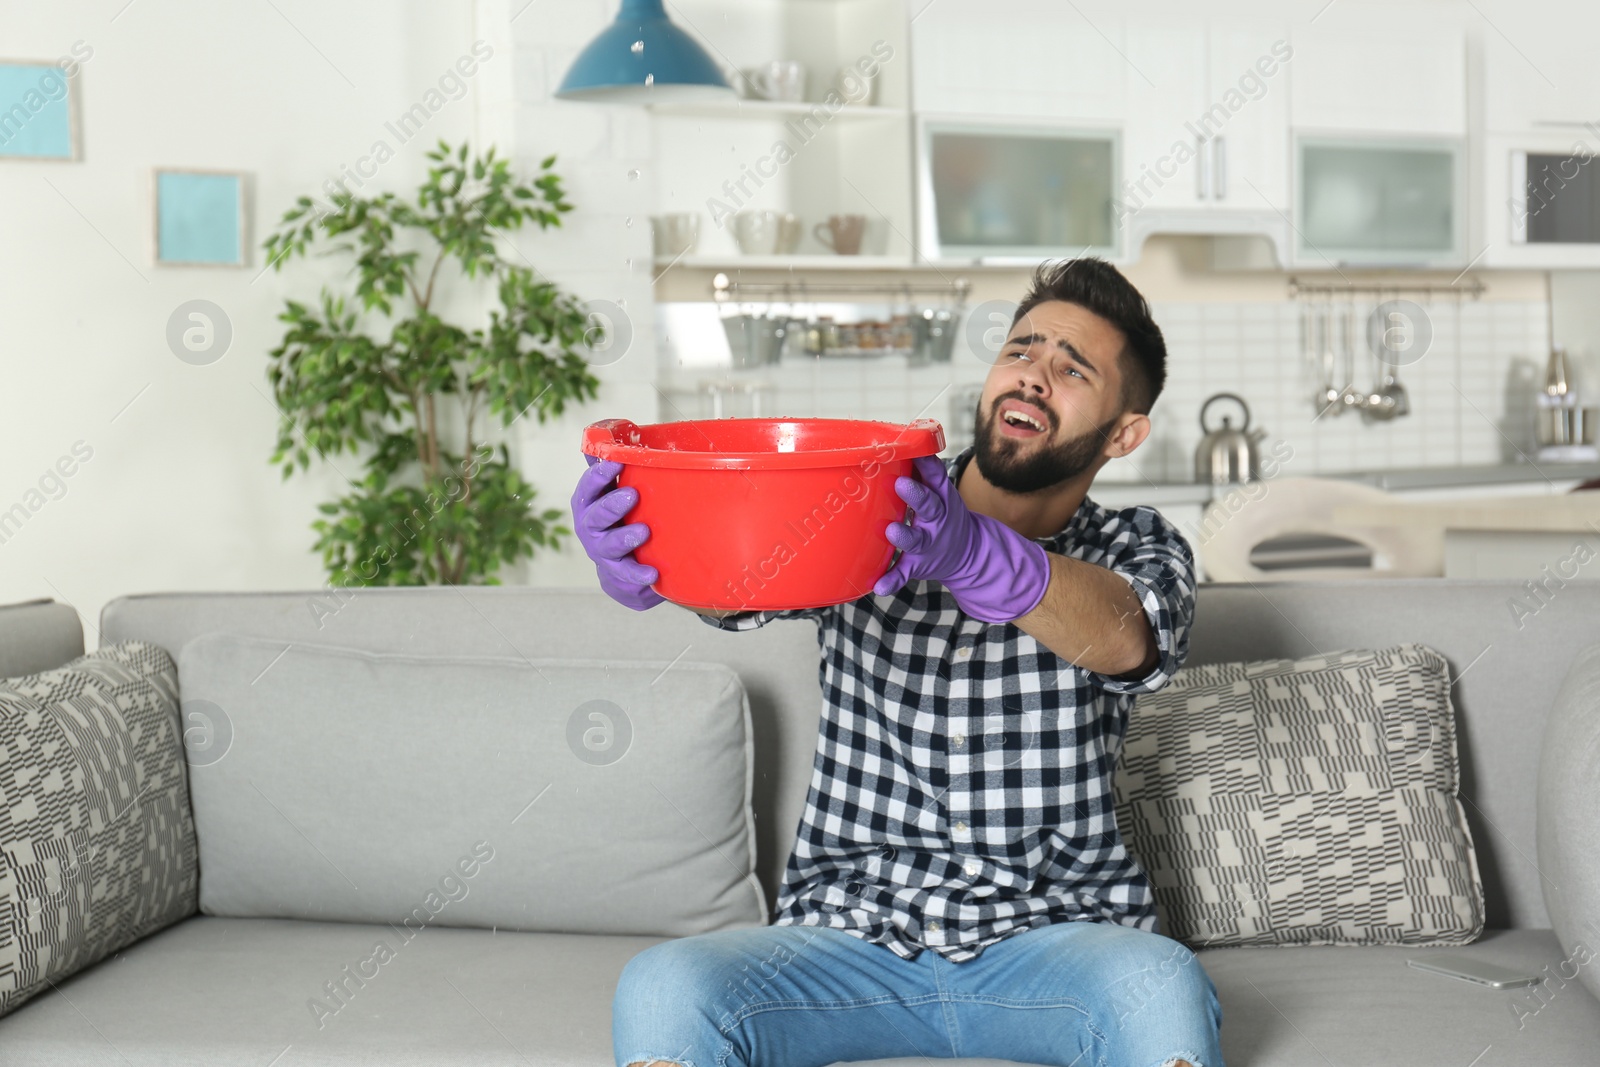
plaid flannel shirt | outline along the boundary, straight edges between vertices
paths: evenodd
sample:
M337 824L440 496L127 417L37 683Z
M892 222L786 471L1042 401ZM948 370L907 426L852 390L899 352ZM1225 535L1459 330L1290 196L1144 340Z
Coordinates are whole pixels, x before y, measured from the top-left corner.
M1160 660L1140 677L1111 677L1073 665L1012 624L989 624L965 615L941 583L915 580L889 598L872 594L832 607L698 617L722 630L751 630L779 618L817 621L824 700L811 784L773 923L838 927L913 960L926 947L957 963L978 956L986 946L1025 929L1066 921L1108 921L1155 932L1158 925L1150 884L1118 834L1112 776L1135 696L1165 685L1186 658L1195 587L1192 553L1184 538L1154 510L1143 506L1113 512L1086 499L1062 531L1038 541L1046 550L1106 567L1129 582L1155 635ZM970 446L945 463L955 481L974 452Z

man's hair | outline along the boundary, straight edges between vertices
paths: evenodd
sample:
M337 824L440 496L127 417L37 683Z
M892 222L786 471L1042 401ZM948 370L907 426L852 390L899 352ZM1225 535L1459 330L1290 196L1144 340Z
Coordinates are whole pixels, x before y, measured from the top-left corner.
M1121 358L1123 383L1121 397L1123 409L1147 415L1163 388L1166 375L1166 347L1161 330L1152 319L1147 301L1115 267L1100 258L1087 257L1041 264L1034 273L1029 288L1014 317L1013 326L1038 304L1058 300L1078 305L1114 325L1126 339Z

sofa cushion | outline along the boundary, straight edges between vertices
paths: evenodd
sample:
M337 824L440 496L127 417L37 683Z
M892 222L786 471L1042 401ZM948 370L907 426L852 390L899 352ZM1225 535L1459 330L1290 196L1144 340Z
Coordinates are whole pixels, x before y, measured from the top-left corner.
M391 1067L395 1065L497 1067L615 1067L611 1028L612 999L624 964L660 938L436 929L405 942L387 926L197 916L123 951L0 1021L0 1047L6 1067ZM1404 959L1431 951L1389 947L1343 948L1270 947L1211 950L1198 955L1217 988L1223 1011L1222 1045L1229 1067L1303 1067L1328 1064L1415 1067L1419 1064L1486 1067L1517 1064L1568 1067L1592 1063L1600 1040L1600 1007L1576 983L1542 990L1492 990L1408 968ZM1492 931L1463 953L1540 974L1553 970L1561 948L1549 931ZM1014 1060L934 1057L856 1061L856 1067L1018 1067ZM394 950L389 962L357 972L380 940Z
M392 654L215 633L189 640L179 652L185 715L217 724L197 757L190 777L201 856L200 907L206 914L576 932L675 935L762 924L767 918L754 867L749 710L740 678L726 666L704 663Z
M612 1067L611 1006L618 978L627 961L662 938L438 928L410 937L388 925L220 918L201 915L151 938L50 991L0 1023L0 1061L8 1067L441 1067ZM380 942L390 947L387 962L365 966Z
M165 650L139 641L106 648L57 668L0 682L0 1015L118 949L196 912L197 883L195 831L190 812L179 724L176 668Z
M1577 974L1596 997L1600 997L1600 984L1595 957L1600 951L1600 645L1583 653L1571 667L1545 726L1537 791L1537 857L1546 907L1567 955L1565 978Z
M1188 943L1207 946L1265 944L1463 944L1483 930L1483 895L1470 833L1459 799L1455 728L1447 664L1432 648L1410 644L1378 651L1343 651L1302 659L1217 664L1181 670L1164 690L1139 698L1131 717L1117 780L1118 820L1128 846L1151 876L1164 933Z

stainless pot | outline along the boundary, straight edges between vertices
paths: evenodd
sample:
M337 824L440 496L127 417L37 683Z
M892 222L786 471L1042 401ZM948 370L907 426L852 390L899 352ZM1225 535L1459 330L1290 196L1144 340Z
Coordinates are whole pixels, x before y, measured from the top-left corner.
M957 316L952 310L943 308L934 309L930 308L912 316L911 321L914 338L912 364L919 365L934 362L950 362L955 338Z
M1250 416L1248 407L1242 397L1231 393L1217 393L1206 400L1201 409L1200 420L1203 436L1197 447L1195 455L1195 481L1204 484L1240 483L1260 480L1258 444L1265 436L1264 429L1249 430ZM1242 425L1236 429L1227 415L1223 416L1221 428L1213 430L1207 426L1206 415L1213 403L1227 399L1238 404L1242 411Z
M791 320L782 316L739 314L721 319L729 341L733 368L750 368L779 362Z

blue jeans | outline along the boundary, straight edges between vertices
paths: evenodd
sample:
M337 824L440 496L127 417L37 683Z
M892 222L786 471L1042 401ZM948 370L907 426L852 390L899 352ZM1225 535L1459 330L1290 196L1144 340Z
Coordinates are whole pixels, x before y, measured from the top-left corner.
M926 948L912 962L843 930L813 926L781 925L713 932L660 943L633 957L622 971L614 1002L613 1037L617 1067L657 1060L693 1067L823 1067L835 1062L905 1057L984 1057L1060 1067L1160 1067L1180 1058L1197 1067L1223 1067L1218 1038L1222 1014L1213 984L1192 951L1161 935L1107 922L1074 921L1023 930L987 947L976 959L954 964Z

